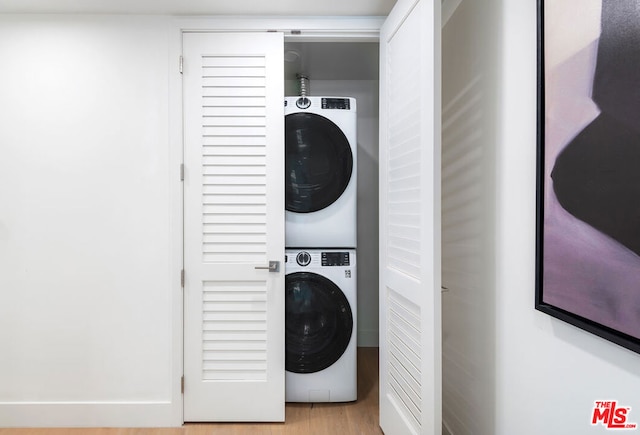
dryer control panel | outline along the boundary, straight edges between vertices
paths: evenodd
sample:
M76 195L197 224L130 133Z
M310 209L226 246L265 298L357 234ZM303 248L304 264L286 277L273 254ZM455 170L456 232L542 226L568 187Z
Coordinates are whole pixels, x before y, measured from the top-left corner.
M322 109L335 109L350 110L350 102L349 98L321 98L321 105Z

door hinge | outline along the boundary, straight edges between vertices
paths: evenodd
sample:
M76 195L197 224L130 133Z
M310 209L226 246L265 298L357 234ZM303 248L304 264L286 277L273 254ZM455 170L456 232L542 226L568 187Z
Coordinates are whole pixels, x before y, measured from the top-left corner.
M184 167L184 163L180 164L180 181L184 181L184 172L185 168Z
M184 287L185 285L185 271L183 268L181 271L181 287Z
M180 74L183 74L183 58L182 54L179 58L179 70Z
M185 386L184 376L182 376L181 379L181 394L184 394L184 384Z

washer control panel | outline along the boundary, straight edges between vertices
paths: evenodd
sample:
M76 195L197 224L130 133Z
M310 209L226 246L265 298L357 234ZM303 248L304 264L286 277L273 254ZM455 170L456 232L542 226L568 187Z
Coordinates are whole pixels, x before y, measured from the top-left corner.
M302 251L297 254L296 258L296 262L301 266L308 266L311 261L311 256L308 252L304 251Z
M303 249L299 250L288 250L285 254L285 264L294 267L312 268L325 267L350 267L354 266L355 262L354 252L346 249L343 251L339 249L323 251L319 249L314 249L306 250Z
M350 261L349 252L321 252L321 258L322 266L350 266Z

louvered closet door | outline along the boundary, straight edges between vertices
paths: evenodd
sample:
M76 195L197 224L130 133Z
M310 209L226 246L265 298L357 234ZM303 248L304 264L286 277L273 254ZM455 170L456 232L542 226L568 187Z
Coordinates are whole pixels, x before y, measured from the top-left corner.
M381 51L380 172L380 425L386 434L441 434L441 301L440 278L440 59L440 0L399 0L382 28L380 42Z
M183 37L184 143L185 178L184 183L184 256L185 260L184 365L185 382L184 405L184 421L284 421L284 188L283 37L280 33L226 34L185 33ZM265 269L270 261L280 261L280 270L275 272Z

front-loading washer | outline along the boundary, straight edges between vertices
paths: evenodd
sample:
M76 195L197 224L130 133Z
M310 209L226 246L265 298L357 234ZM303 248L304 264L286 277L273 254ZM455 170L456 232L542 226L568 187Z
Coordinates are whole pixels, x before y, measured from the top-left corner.
M285 246L292 248L309 247L318 248L337 247L356 248L356 214L357 122L356 99L347 97L312 97L285 97L285 146L286 150L285 171L286 225Z
M356 250L336 249L308 250L289 250L285 251L286 278L285 355L285 397L287 402L346 402L357 400L357 347L356 327L357 323L356 272Z

